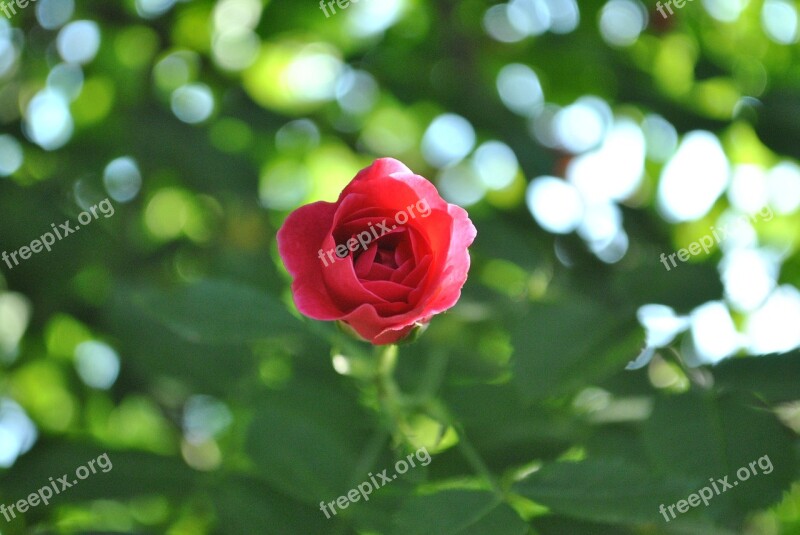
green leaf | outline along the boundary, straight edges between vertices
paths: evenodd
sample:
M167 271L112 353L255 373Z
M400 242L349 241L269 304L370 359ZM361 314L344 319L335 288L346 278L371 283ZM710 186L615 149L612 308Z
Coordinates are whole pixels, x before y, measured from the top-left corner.
M356 473L359 455L368 436L370 421L366 419L356 402L344 396L340 390L343 386L338 384L306 383L297 386L291 391L282 392L280 396L271 396L257 408L248 433L246 450L255 463L259 474L274 487L302 502L319 506L319 501L331 501L351 489L355 480L367 479L367 473Z
M288 330L296 329L301 323L291 316L283 305L263 291L247 286L230 282L206 280L166 292L151 290L138 291L132 296L133 302L148 314L162 323L175 333L190 341L212 343L246 342L270 336L283 334Z
M796 351L788 354L727 359L713 369L716 386L721 388L753 392L770 403L789 401L800 399L800 386L797 379L800 375L800 352Z
M121 288L116 291L103 311L103 325L107 332L113 333L119 350L126 358L126 367L136 376L144 378L168 377L205 393L225 397L241 383L243 377L249 378L257 375L258 369L251 349L241 344L211 344L188 340L180 336L176 336L174 331L141 307L131 306L132 298L137 292Z
M54 495L51 501L55 504L97 499L126 499L134 496L156 493L174 497L185 496L188 491L199 483L200 474L192 470L180 459L141 452L127 452L102 449L97 445L62 441L41 442L16 462L12 471L3 473L0 477L2 492L0 503L19 500L50 484L51 477L55 480L67 475L67 483L77 482L76 471L81 466L89 468L89 462L94 460L95 473L89 473L88 477ZM104 458L101 463L95 460L105 453L112 467L104 472L101 466L108 466ZM32 508L31 513L39 512Z
M659 260L661 251L648 249L644 263L631 270L614 271L610 290L616 298L626 303L630 303L637 307L647 303L659 303L672 307L680 314L686 313L702 304L719 298L723 291L718 272L711 263L682 263L668 272ZM651 240L652 236L642 235L641 240ZM664 244L663 247L672 249L672 245ZM641 232L634 227L631 232ZM669 249L664 252L670 254Z
M561 462L547 465L513 486L514 491L565 516L589 521L626 524L637 523L655 523L664 518L659 513L660 504L670 504L688 495L694 487L689 481L678 479L665 479L657 476L647 467L622 459L595 459L578 462Z
M452 412L456 415L476 448L490 467L502 471L510 465L520 465L528 463L531 458L555 458L587 434L588 426L577 420L571 414L548 407L526 406L512 382L502 384L484 385L452 385L445 392L445 399Z
M658 399L651 417L643 426L644 442L653 464L670 473L691 475L700 481L703 487L727 476L730 483L737 483L736 488L727 490L714 497L708 513L733 524L742 520L747 512L770 506L780 500L783 491L788 489L797 468L797 460L793 448L794 439L790 431L779 422L773 413L752 396L732 393L716 397L710 393L691 393L679 396L662 397ZM738 481L737 470L764 457L763 466L772 465L771 473L766 473L756 464L757 475L750 473L746 480Z
M429 535L433 533L437 535L523 535L529 531L529 527L508 505L504 504L493 494L486 491L448 490L439 493L412 497L394 517L393 535Z
M620 370L636 355L643 345L644 336L633 315L629 317L591 302L568 300L560 304L537 303L532 305L512 331L512 341L515 349L513 358L514 380L524 400L531 402L552 396L575 392Z
M706 523L698 524L677 523L673 521L660 525L662 531L644 531L651 528L643 528L632 525L624 526L620 525L593 523L555 515L547 515L534 518L531 523L540 535L641 535L645 533L654 533L674 535L741 535L732 531L716 527Z
M263 482L251 477L239 476L232 476L214 490L212 495L217 510L219 534L223 532L227 535L251 535L255 533L263 533L280 535L287 534L307 534L328 532L334 520L328 520L318 507L307 506L276 493Z

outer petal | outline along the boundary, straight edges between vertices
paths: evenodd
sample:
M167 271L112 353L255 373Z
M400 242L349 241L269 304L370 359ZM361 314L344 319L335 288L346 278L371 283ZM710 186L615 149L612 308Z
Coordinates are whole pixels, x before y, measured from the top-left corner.
M343 315L339 308L331 298L328 289L325 287L321 271L324 266L318 255L318 251L322 248L326 237L330 235L331 226L336 209L336 204L324 202L318 202L297 208L286 219L277 234L278 247L279 253L288 271L293 277L292 291L295 302L300 312L315 319L326 320L337 319Z
M361 336L375 345L379 345L393 343L405 337L414 327L414 321L398 325L395 317L384 318L379 316L374 307L367 305L362 305L342 319L346 322Z
M427 179L415 174L402 163L392 158L381 158L360 172L340 194L339 201L354 193L366 194L370 199L372 206L393 209L397 211L406 209L409 204L416 203L422 199L426 200L430 208L446 210L448 205L440 196L434 185Z
M450 204L449 212L453 218L453 224L452 235L449 249L447 253L447 265L442 279L438 282L439 288L439 297L428 303L425 309L429 315L437 314L454 306L460 297L461 289L466 281L470 265L470 258L468 248L473 242L477 235L477 231L463 208Z
M401 162L393 158L384 158L376 159L371 165L361 170L340 195L340 199L349 193L349 190L362 182L368 182L372 180L381 179L396 173L399 174L413 174L411 170Z

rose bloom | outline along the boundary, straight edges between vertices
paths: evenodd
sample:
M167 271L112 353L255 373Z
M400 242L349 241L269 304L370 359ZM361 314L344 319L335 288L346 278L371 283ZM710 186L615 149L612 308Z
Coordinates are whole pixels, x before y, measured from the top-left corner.
M470 266L469 248L477 233L465 210L442 199L433 185L426 179L413 173L399 161L383 157L364 169L346 186L335 203L318 202L300 207L288 216L277 235L280 256L293 279L292 290L296 305L301 313L318 320L339 320L366 340L377 345L395 343L406 337L415 327L426 325L433 316L454 306L458 300Z

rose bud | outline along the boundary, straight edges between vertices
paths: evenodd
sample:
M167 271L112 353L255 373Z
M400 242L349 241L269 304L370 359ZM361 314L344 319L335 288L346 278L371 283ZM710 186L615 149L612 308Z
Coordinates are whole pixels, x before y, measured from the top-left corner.
M433 316L451 308L458 300L470 266L469 248L477 233L465 210L442 199L433 185L426 179L413 173L399 161L383 157L364 169L345 187L336 202L318 202L300 207L288 216L277 235L279 254L293 279L292 292L298 311L317 320L339 321L349 330L375 345L396 343L427 324Z

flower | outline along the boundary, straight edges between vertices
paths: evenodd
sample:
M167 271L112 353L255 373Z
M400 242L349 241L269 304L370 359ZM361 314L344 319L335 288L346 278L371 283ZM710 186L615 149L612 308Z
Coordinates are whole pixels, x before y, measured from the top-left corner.
M406 337L417 327L426 325L433 316L455 306L466 279L470 264L468 249L477 233L465 210L442 199L433 185L426 179L413 173L399 161L382 157L360 172L344 189L335 203L318 202L300 207L290 214L277 234L279 254L293 279L292 290L295 303L301 313L318 320L340 321L363 338L377 345L395 343Z

